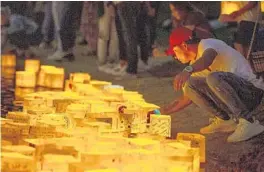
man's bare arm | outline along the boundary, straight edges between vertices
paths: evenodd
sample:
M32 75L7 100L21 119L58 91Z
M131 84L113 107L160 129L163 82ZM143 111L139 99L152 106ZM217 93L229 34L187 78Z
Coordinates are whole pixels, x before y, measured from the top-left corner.
M160 109L162 115L163 114L171 114L179 111L187 107L191 104L192 104L192 102L188 97L184 96L182 97L178 100L173 101L172 103L167 106Z
M218 53L213 49L211 48L207 49L206 49L201 58L198 59L195 63L191 65L193 69L193 73L202 71L206 69L209 69L210 66L213 62Z

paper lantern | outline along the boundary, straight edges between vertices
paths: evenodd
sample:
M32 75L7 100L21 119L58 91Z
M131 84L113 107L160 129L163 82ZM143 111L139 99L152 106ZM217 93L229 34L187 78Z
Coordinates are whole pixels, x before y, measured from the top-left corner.
M2 77L8 79L14 79L16 70L14 67L2 67L1 70L2 73L1 74Z
M70 76L70 81L72 81L74 83L89 83L91 78L91 76L87 73L71 73Z
M11 54L7 54L5 55L1 55L1 66L8 67L15 67L16 65L16 56Z
M27 71L17 71L16 74L16 85L17 87L21 87L34 88L36 85L36 73Z
M177 140L187 140L192 141L192 146L199 147L200 157L200 162L204 163L206 161L205 148L205 136L201 135L202 134L188 133L178 133L177 136Z
M221 14L230 14L234 12L239 10L240 9L238 4L236 3L238 2L232 1L221 1Z
M96 80L92 80L91 82L90 80L90 84L99 89L104 89L104 87L113 84L111 82L101 81Z
M90 105L78 104L71 104L67 107L66 112L66 113L70 115L74 118L81 118L81 119L85 118L85 116L88 110L89 106Z
M45 86L49 88L60 88L62 89L64 85L64 68L55 68L51 70L46 70L45 73Z
M40 68L40 71L38 75L37 85L40 86L45 87L45 78L46 74L45 76L46 71L53 70L57 67L53 66L42 65Z
M25 60L25 71L27 71L38 72L40 67L40 61L39 60L27 59L29 60Z
M24 95L35 92L35 88L28 88L16 87L15 90L15 99L18 100L24 100L22 99L26 96Z

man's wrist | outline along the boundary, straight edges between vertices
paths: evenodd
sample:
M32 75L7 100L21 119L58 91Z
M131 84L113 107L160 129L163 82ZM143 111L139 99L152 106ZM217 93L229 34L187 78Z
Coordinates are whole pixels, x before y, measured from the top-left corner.
M192 66L186 66L183 71L187 72L191 74L195 71L194 70Z

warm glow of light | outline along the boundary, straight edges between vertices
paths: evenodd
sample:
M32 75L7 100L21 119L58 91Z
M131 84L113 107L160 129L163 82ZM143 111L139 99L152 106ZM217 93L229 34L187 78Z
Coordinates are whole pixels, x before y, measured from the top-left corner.
M16 74L16 86L19 87L34 88L36 85L36 73L27 71L17 71Z
M1 70L2 73L1 74L2 77L8 79L13 79L15 77L15 73L16 71L14 67L2 67Z
M261 11L264 12L264 1L261 1Z
M20 100L21 99L22 100L26 94L27 94L35 92L35 89L33 88L26 88L16 87L15 90L15 96L16 100Z
M4 54L6 55L1 55L1 66L8 67L15 67L16 65L16 56L11 54Z
M25 60L25 71L27 71L38 72L40 67L40 61L38 60L27 59L29 60Z
M235 2L231 1L222 1L221 4L221 14L230 14L234 12L235 11L239 10L239 5L234 1Z
M45 70L45 87L52 88L63 88L64 84L64 68L53 68L50 70Z

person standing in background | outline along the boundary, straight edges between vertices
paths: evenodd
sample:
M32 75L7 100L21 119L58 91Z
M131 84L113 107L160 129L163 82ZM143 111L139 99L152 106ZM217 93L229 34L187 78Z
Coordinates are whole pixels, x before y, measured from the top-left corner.
M147 7L148 11L148 20L147 24L149 28L149 35L151 52L152 52L152 48L156 47L155 46L154 43L155 45L156 34L157 18L158 11L160 4L160 2L156 1L146 1L145 3Z
M228 16L239 24L237 32L235 34L235 43L234 45L236 50L240 52L244 57L247 57L248 50L253 33L255 22L260 22L256 20L258 19L257 18L258 12L261 17L261 14L260 2L252 1L251 2L245 1L232 1L234 2L230 2L235 4L238 6L239 10L235 11L230 14ZM223 3L228 3L228 2L220 2ZM225 19L221 21L225 22ZM256 33L258 31L258 27L257 26L257 30ZM260 20L262 18L260 17L259 17Z
M53 60L60 61L64 59L67 59L71 61L74 60L73 48L75 44L76 32L77 25L76 21L78 16L77 15L79 10L79 2L65 1L66 2L60 1L53 1L52 3L52 7L53 17L55 25L56 31L57 44L57 48L56 52L52 55L48 57L48 60Z
M103 3L99 5L99 8L103 8L103 14L99 19L99 30L98 45L97 49L98 49L97 53L98 61L98 67L99 71L105 72L111 74L112 69L114 68L119 61L119 45L116 27L116 23L115 18L116 14L115 8L113 3L108 1L106 2L97 2L99 3ZM108 59L107 56L107 52L109 52Z
M50 1L46 1L48 2L45 2L44 20L42 26L42 30L43 38L42 43L38 46L41 48L45 49L50 48L52 47L51 42L53 41L55 32L54 31L54 24L52 12L52 2Z
M88 43L88 47L87 48L83 54L86 55L96 55L97 49L98 31L99 31L98 26L98 12L99 14L98 7L98 3L100 2L90 1L84 1L83 4L83 6L81 18L81 23L80 30L85 39Z

